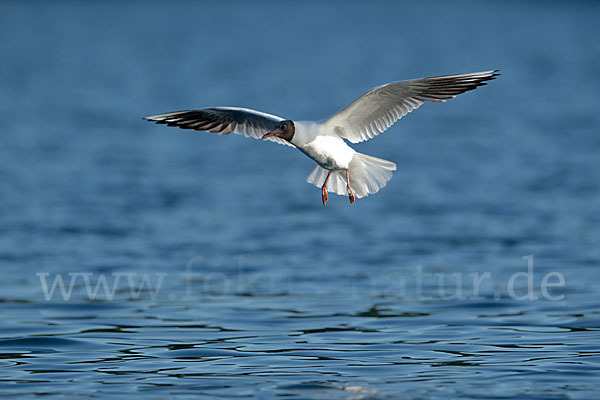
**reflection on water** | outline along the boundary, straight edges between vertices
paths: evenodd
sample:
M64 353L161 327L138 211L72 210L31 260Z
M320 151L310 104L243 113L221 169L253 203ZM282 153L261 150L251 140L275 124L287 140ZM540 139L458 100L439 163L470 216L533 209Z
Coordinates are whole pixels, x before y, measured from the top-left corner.
M4 3L0 7L0 49L5 56L0 64L0 115L3 125L0 165L0 391L7 396L118 397L261 397L366 399L371 398L593 398L600 388L600 308L595 286L600 256L599 114L597 97L599 58L598 4L477 3L357 4L235 4L174 2L164 3ZM214 105L249 106L294 119L321 119L375 85L393 80L501 68L503 75L488 86L441 105L426 105L375 140L356 146L359 151L396 162L399 169L384 191L350 206L344 197L331 197L326 209L320 205L320 191L303 182L313 166L299 151L241 138L188 133L145 123L141 116L172 110Z

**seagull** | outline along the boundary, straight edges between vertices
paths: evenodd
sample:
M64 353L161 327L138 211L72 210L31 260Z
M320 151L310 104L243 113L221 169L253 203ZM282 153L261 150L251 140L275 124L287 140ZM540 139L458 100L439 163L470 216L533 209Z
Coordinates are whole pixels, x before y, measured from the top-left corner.
M321 188L323 206L328 202L328 192L340 195L347 195L351 204L360 198L376 193L385 186L396 169L396 165L392 162L357 152L345 142L358 143L370 139L385 131L405 115L421 106L425 101L442 102L483 85L499 76L499 69L481 72L442 76L394 82L377 87L367 92L337 113L326 119L318 121L294 121L247 108L233 107L215 107L173 112L145 117L149 121L181 128L212 132L227 135L231 132L253 138L271 141L296 148L316 162L316 166L307 178L307 182Z

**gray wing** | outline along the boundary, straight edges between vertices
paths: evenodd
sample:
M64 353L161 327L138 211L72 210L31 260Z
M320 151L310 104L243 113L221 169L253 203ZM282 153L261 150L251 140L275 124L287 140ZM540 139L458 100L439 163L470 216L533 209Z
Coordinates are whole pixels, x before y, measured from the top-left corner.
M283 118L276 116L245 108L231 107L217 107L213 108L209 108L174 112L146 117L143 119L170 126L177 126L183 129L191 129L218 133L222 135L226 135L232 132L238 134L257 139L261 139L263 135L275 129ZM267 140L294 147L293 145L285 140L277 137L268 137Z
M443 102L465 92L486 84L485 82L494 79L499 75L498 70L483 72L436 77L390 83L373 89L362 96L333 116L323 122L329 131L353 143L357 143L370 139L383 132L408 113L416 109L426 101L437 102Z

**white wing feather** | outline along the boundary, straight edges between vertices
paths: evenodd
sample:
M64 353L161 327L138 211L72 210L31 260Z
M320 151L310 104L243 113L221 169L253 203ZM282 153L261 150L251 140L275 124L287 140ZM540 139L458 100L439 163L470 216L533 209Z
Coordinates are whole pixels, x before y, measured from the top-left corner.
M436 77L390 83L373 89L366 93L342 110L323 122L327 131L346 139L353 143L357 143L370 139L383 132L408 113L416 109L426 101L437 102L443 102L465 92L486 84L485 82L493 79L500 74L496 70L483 72Z

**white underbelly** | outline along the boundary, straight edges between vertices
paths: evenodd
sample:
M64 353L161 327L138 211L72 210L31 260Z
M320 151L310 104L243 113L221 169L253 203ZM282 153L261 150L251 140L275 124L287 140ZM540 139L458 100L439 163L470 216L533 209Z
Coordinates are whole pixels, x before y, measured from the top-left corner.
M326 169L333 170L341 170L348 169L350 163L355 153L355 151L345 143L343 139L333 136L317 136L314 140L308 143L303 146L299 147L300 150L315 161L321 166Z

